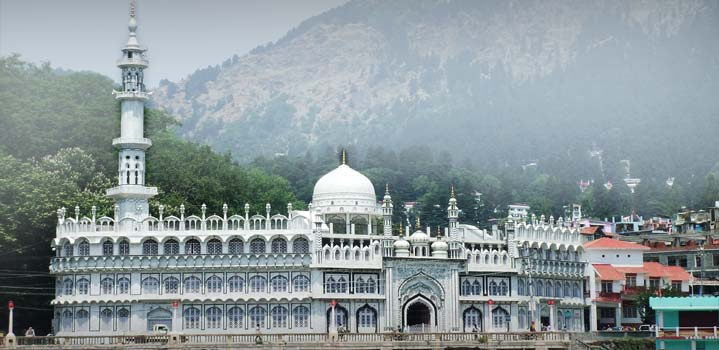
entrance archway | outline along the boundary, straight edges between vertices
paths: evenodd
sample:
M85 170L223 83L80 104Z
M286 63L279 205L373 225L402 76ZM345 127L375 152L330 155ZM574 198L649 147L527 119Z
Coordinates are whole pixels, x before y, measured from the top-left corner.
M421 295L418 295L406 302L404 309L404 326L406 331L411 332L415 332L432 331L436 323L436 309L432 302Z

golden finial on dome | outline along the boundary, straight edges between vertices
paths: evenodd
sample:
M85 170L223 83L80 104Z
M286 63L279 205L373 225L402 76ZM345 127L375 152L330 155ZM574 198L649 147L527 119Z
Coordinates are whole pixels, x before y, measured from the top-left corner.
M399 227L399 236L402 237L403 235L403 224L400 220Z
M386 183L385 190L385 194L388 195L389 195L389 187L388 183Z
M442 236L441 231L441 227L439 226L437 226L437 237L441 239Z
M346 149L345 151L344 147L341 151L341 165L346 165L347 163Z
M415 228L417 231L421 230L420 216L419 215L416 217L416 221Z
M130 0L130 17L135 17L135 0Z
M455 194L454 185L451 185L451 193L450 197L453 198L455 198Z

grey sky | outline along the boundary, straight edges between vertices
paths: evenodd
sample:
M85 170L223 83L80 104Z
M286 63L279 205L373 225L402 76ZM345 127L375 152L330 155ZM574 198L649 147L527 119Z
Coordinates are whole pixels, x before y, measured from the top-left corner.
M268 0L256 1L234 0L137 0L138 36L142 44L147 47L151 65L148 74L149 83L153 86L161 79L165 78L176 81L197 69L220 63L234 54L242 55L257 46L277 39L306 19L342 4L347 0ZM92 70L117 79L118 71L114 63L119 57L119 50L127 39L128 0L0 0L0 56L18 52L26 60L34 62L49 61L55 67L77 70Z

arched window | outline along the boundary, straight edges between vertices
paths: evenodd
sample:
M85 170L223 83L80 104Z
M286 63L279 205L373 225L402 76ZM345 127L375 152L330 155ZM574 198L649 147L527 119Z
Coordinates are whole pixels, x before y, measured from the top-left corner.
M62 314L62 319L61 328L63 331L70 332L73 330L73 315L72 311L66 309Z
M564 296L568 297L573 294L570 293L572 293L570 285L568 281L565 281L563 290L564 292Z
M293 241L293 253L309 253L309 243L307 239L303 238L298 238Z
M272 328L287 328L288 316L288 309L283 306L276 306L271 309Z
M471 283L467 280L465 279L462 283L461 292L462 290L462 295L472 295L472 288Z
M376 328L376 311L372 308L366 305L358 310L358 327L365 328Z
M231 277L228 280L228 288L230 293L242 292L244 289L244 279L240 276L236 275Z
M271 241L271 249L272 253L287 253L287 241L281 238L277 238Z
M101 311L100 316L100 329L109 331L112 330L113 313L112 309L108 308L106 308Z
M123 239L118 244L118 255L125 256L129 255L130 253L130 248L129 243L128 241Z
M207 279L206 284L206 293L222 293L223 285L223 281L221 277L217 276L212 276Z
M217 255L222 254L222 242L218 239L212 239L207 242L207 252L208 254Z
M337 292L340 293L347 293L348 285L347 281L344 276L343 276L339 278L337 284Z
M502 280L499 284L499 295L508 295L508 285L506 281Z
M106 277L101 280L101 293L107 295L109 295L113 293L114 282L112 278L110 277Z
M102 255L105 256L112 256L114 253L114 245L112 241L110 240L105 240L102 245ZM105 309L108 310L110 309Z
M271 291L274 292L286 292L288 288L288 280L286 277L282 276L275 276L271 278Z
M126 277L122 277L118 279L117 288L117 293L120 294L129 294L130 284L130 279Z
M201 314L199 309L195 307L190 307L185 309L183 313L184 327L186 329L200 329L200 316Z
M365 280L361 277L360 277L356 280L355 285L355 293L365 293L366 291L366 284Z
M255 254L262 254L266 253L265 242L263 239L259 238L254 238L250 243L250 253Z
M310 309L305 306L298 306L293 309L293 327L298 328L304 328L309 327Z
M536 282L535 295L538 296L543 296L544 292L544 284L541 280Z
M77 288L78 294L83 295L87 295L89 294L90 284L89 280L85 278L80 278L77 282Z
M309 292L310 282L310 280L307 276L303 275L299 275L294 277L293 282L293 286L294 292Z
M149 239L144 242L143 243L143 255L157 255L158 253L158 244L155 240L151 239Z
M174 277L168 277L164 279L164 293L169 294L175 294L179 292L179 282L178 278Z
M499 293L498 286L496 281L492 280L489 284L489 294L492 295L498 295Z
M262 276L257 275L250 278L249 282L250 286L250 292L256 293L261 292L266 292L267 286L267 282L266 278Z
M481 295L483 294L482 289L481 282L480 284L479 280L475 280L472 284L472 294L475 295Z
M501 307L496 307L492 312L492 318L493 328L496 330L509 330L510 316L506 310Z
M198 277L192 276L190 276L185 278L183 283L184 285L184 292L187 293L200 293L201 291L201 281Z
M574 285L574 291L573 296L577 298L581 296L581 290L579 284L580 283L575 282Z
M326 286L325 286L327 294L328 293L337 293L337 285L336 281L333 277L329 277L326 282Z
M73 290L74 284L72 280L73 279L67 278L63 281L63 294L66 295L73 295Z
M178 255L179 253L179 242L174 239L170 239L165 242L163 246L164 254L167 255Z
M205 315L206 327L210 329L218 329L222 327L222 310L218 307L213 306L207 309Z
M157 278L153 277L146 277L146 278L142 280L142 292L146 294L158 294L159 292L159 281Z
M76 314L76 331L80 331L89 330L89 312L84 309L80 309Z
M376 284L375 280L371 277L369 277L367 283L367 293L375 293L376 291Z
M472 331L475 327L480 331L482 324L482 318L481 313L478 309L474 307L469 307L464 313L464 328L466 333Z
M253 306L249 311L249 317L251 325L256 328L265 328L265 323L267 312L263 307L259 306Z
M72 257L73 255L73 246L68 242L66 242L63 246L63 256L66 257Z
M129 329L129 312L130 311L125 308L121 308L117 313L118 320L117 325L118 331L128 331Z
M525 292L525 283L523 279L519 279L518 282L518 294L521 296L526 295Z
M90 254L90 246L88 241L84 240L78 244L78 255L81 256L89 256Z
M243 310L239 307L235 306L230 308L227 312L227 316L228 328L238 329L243 327Z
M185 254L190 255L197 255L201 254L201 246L199 241L195 239L191 239L186 242L185 243L184 250Z
M228 250L229 254L235 255L239 255L244 253L243 241L242 240L238 238L234 238L229 241L228 246Z
M553 285L551 281L547 281L544 296L551 297L553 294Z
M520 331L522 331L527 330L528 326L527 325L527 313L525 309L524 308L520 308L518 312L518 322L519 322L518 326Z

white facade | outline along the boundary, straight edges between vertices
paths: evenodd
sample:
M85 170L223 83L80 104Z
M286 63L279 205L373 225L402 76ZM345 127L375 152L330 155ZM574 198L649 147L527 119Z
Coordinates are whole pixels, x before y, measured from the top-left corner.
M143 107L148 95L141 80L148 63L135 35L137 27L133 13L130 23L130 36L119 65L123 75L122 89L114 93L121 102L121 136L112 142L119 149L117 186L106 192L116 203L113 217L97 217L94 207L83 216L79 207L72 214L63 208L58 211L58 224L53 246L57 254L49 266L57 282L54 325L57 335L141 334L151 332L154 325L165 325L173 332L231 334L328 332L343 328L353 332L384 332L400 326L411 331L468 331L475 327L484 331L528 330L532 320L560 329L583 331L582 282L585 267L580 233L567 222L532 218L531 223L508 224L506 230L487 231L459 223L459 211L453 191L448 207L448 225L438 237L419 225L396 236L392 232L393 203L388 190L379 205L372 182L344 163L317 181L308 211L265 206L265 213L250 215L248 204L241 208L208 208L219 213L211 215L203 204L199 213L187 213L182 205L179 216L165 215L163 205L157 208L158 217L151 216L148 201L158 190L145 184L145 150L152 145L143 132Z

